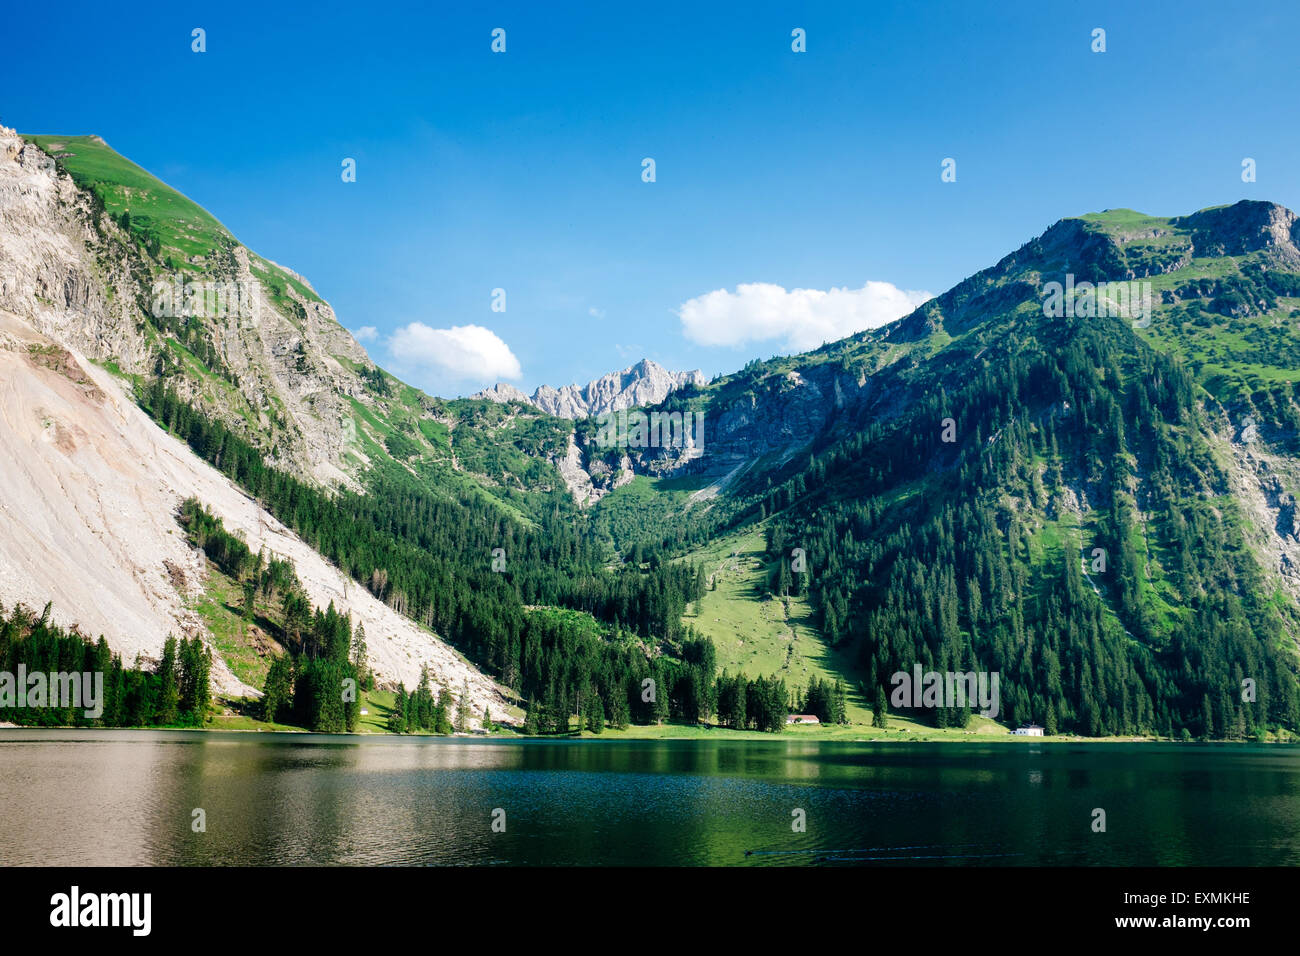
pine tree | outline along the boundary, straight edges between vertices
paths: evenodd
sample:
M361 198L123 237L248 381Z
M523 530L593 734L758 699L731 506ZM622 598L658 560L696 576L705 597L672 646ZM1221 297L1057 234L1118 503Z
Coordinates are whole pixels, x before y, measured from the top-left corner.
M444 686L440 689L434 711L433 722L434 732L445 735L453 733L454 729L452 722L453 710L455 702L448 688Z
M586 722L587 730L596 734L603 733L605 718L603 705L599 695L592 693L589 698L586 708Z
M394 705L388 717L388 728L390 732L400 734L407 733L406 713L407 695L404 685L400 684L395 696Z
M888 727L888 716L887 703L885 691L883 685L877 685L873 709L872 726L877 728L884 729Z
M832 694L832 719L835 724L848 724L847 699L846 687L841 679L837 678L835 682Z
M613 728L622 730L627 728L630 718L628 702L626 695L621 687L616 687L611 697L611 705L609 717L609 723Z
M158 670L161 682L156 720L160 725L174 725L179 717L180 694L178 682L177 639L169 634L165 641L163 653Z
M208 707L211 701L210 683L211 653L198 636L180 643L179 708L181 715L201 726L206 720Z
M455 726L456 732L465 733L470 730L471 711L467 678L463 681L463 689L457 705Z
M523 726L523 734L530 736L538 736L540 731L539 724L539 706L535 697L530 697L526 711Z
M374 678L368 666L368 652L364 624L359 621L353 633L351 660L356 671L359 684L365 691L374 691Z
M261 704L263 719L269 722L281 722L292 710L293 673L291 660L288 655L278 655L273 659L265 679Z

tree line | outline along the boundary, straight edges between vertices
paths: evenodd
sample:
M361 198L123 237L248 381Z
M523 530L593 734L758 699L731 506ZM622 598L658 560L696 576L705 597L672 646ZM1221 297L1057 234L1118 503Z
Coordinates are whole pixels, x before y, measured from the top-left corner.
M200 727L207 721L212 700L210 688L211 652L198 637L183 639L167 636L160 660L152 665L140 654L129 667L111 650L102 635L96 642L52 624L50 603L38 616L20 603L6 614L0 605L0 671L15 682L21 666L27 675L57 673L102 675L102 709L99 717L88 717L84 698L78 706L54 707L53 695L47 695L44 705L18 707L16 700L8 706L0 695L0 720L28 726L159 727Z
M360 712L360 693L371 679L365 664L364 628L353 629L350 616L338 613L332 601L327 609L313 608L290 561L253 554L244 540L226 530L222 521L192 497L182 503L177 517L191 543L200 548L216 566L243 586L249 609L256 594L280 602L282 613L281 642L288 653L274 657L264 683L260 715L267 721L302 726L316 732L335 733L355 730Z
M478 493L431 485L395 467L378 466L367 476L369 493L325 492L267 464L258 450L224 426L190 407L159 379L141 392L142 407L248 492L301 537L391 607L444 636L480 668L498 679L522 700L533 698L565 711L571 703L580 708L598 680L607 695L618 680L650 677L651 657L676 656L694 637L681 620L686 604L703 594L702 567L666 560L658 550L642 554L643 563L610 570L605 551L589 542L574 514L556 508L533 527L523 525ZM315 642L306 659L323 658L317 628L305 626L308 613L285 577L232 536L214 533L215 518L199 519L193 507L187 513L197 542L214 561L232 567L238 579L263 587L277 575L292 633ZM602 625L600 632L525 610L540 604L588 613ZM644 707L629 699L628 719L646 714ZM619 705L602 697L604 706L619 714Z
M1229 497L1230 479L1201 435L1210 428L1193 378L1177 358L1154 352L1116 325L1064 321L960 383L936 383L895 421L865 421L857 432L830 444L752 505L754 511L776 516L768 557L786 563L793 544L805 549L810 573L806 582L778 571L773 590L808 588L830 642L853 649L867 678L867 697L918 662L927 670L1000 672L1002 720L1040 723L1051 733L1241 738L1300 724L1295 662L1282 648L1286 631ZM965 726L970 711L938 708L932 717L937 724ZM955 441L943 441L942 423L951 418Z

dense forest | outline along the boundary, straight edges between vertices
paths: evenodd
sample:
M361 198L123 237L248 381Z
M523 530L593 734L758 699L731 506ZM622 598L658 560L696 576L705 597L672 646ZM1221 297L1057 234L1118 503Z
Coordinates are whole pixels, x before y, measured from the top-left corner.
M360 693L370 681L365 666L364 630L359 627L355 633L349 616L339 614L332 603L324 610L312 607L290 561L252 554L245 541L225 530L223 523L192 497L182 504L178 518L192 544L201 549L212 562L244 588L246 609L251 609L256 596L280 603L282 613L281 641L288 653L273 659L264 686L260 713L266 721L298 725L319 732L335 733L355 730L360 711Z
M1037 721L1053 732L1245 738L1279 726L1300 727L1300 700L1278 610L1263 595L1261 577L1226 494L1228 478L1194 426L1203 425L1193 375L1174 358L1141 347L1098 324L1062 325L956 383L940 381L892 420L848 421L726 522L766 522L773 594L809 594L830 643L850 647L862 669L867 700L913 664L940 671L997 671L1001 676L1001 718L1011 723ZM703 568L669 558L718 527L704 523L656 544L636 543L614 564L573 513L557 507L534 527L511 519L485 498L431 486L395 466L375 469L367 494L326 493L268 465L253 445L195 411L157 380L141 396L144 407L382 601L439 632L526 702L529 729L567 731L571 715L592 728L679 718L774 730L793 706L831 723L843 718L836 692L794 695L783 686L716 674L706 643L682 623L682 610L704 592ZM328 610L301 625L308 642L288 666L297 687L302 667L323 657L346 667L350 638L331 636ZM417 690L403 693L402 727L428 730L454 724L454 716ZM584 612L601 625L593 631L565 616L532 613L537 605ZM926 719L965 727L970 710L940 708ZM788 560L793 547L803 548L812 572ZM239 579L277 574L247 555L255 566Z
M818 454L754 506L778 517L768 539L777 594L809 589L831 642L854 647L872 693L915 663L940 671L995 671L1001 673L1002 719L1087 735L1147 733L1241 739L1269 728L1300 726L1294 658L1285 652L1282 623L1226 493L1229 480L1194 427L1199 414L1193 378L1177 359L1123 343L1135 340L1095 323L1056 329L1056 340L1031 345L946 392L940 386L891 423L872 422ZM792 574L786 564L795 545L805 550L811 575ZM937 723L965 725L969 712L938 709ZM1095 521L1082 520L1079 501L1091 501Z
M567 731L569 714L594 727L669 720L704 721L715 716L718 687L712 646L680 622L685 606L704 592L702 567L666 560L652 549L622 569L608 569L561 514L541 529L525 529L508 521L494 507L475 498L441 498L395 473L377 473L370 494L327 494L265 464L260 454L236 435L193 410L157 384L142 404L197 451L256 496L268 509L392 607L441 632L473 660L528 702L528 726L547 732ZM275 663L267 684L267 717L320 730L355 726L354 707L335 708L334 691L345 678L363 681L364 649L357 648L347 617L310 607L289 565L254 554L196 502L188 501L179 516L194 544L225 572L246 587L283 603L288 657ZM766 680L751 687L744 725L775 730L791 703L783 682ZM393 721L393 729L446 729L447 707L439 718L433 696L400 688L401 716ZM528 610L541 604L585 613L599 627L584 626L581 615ZM505 570L493 571L494 547L505 551Z
M161 660L152 668L139 658L127 667L119 655L113 654L104 638L94 641L51 624L49 604L38 616L20 604L6 614L0 606L0 708L0 720L30 726L165 727L199 727L206 721L211 700L210 684L211 654L200 639L166 639ZM102 675L102 697L93 709L83 697L75 707L61 706L48 686L40 703L29 697L27 706L17 706L17 699L10 700L7 693L18 689L6 686L9 680L16 681L20 666L27 675L53 673ZM87 717L87 709L101 710L98 717Z
M404 686L399 686L393 707L389 715L388 729L395 734L422 731L443 734L467 731L470 714L466 705L467 689L463 692L459 704L453 697L447 687L441 688L435 698L426 669L422 668L419 682L415 690L408 694ZM488 709L483 716L483 726L485 730L491 730L491 715Z
M571 714L589 731L674 720L705 723L714 719L724 726L772 731L781 729L792 704L831 722L844 720L844 690L814 681L803 698L793 699L783 680L717 676L713 644L686 631L678 656L647 655L643 642L617 625L605 631L584 615L539 609L522 614L520 643L534 659L528 671L550 676L546 683L529 693L524 731L537 734L569 732ZM184 502L178 517L191 542L227 575L244 585L250 606L255 595L279 602L283 609L282 640L289 652L273 661L265 682L261 713L265 720L302 726L321 732L352 731L356 725L360 698L345 700L341 690L350 678L353 687L372 686L365 665L364 633L331 606L324 611L311 607L290 563L254 553L196 500ZM442 733L467 730L466 692L457 699L446 686L435 693L424 673L413 691L399 686L388 726L395 733L426 731Z

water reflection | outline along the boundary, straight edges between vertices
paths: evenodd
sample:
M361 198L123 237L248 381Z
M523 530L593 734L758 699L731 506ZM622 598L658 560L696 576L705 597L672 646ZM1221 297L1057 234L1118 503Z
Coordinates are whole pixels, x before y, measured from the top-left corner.
M811 741L497 741L166 732L0 730L0 864L557 864L645 865L700 864L1145 864L1300 865L1300 752L1293 748L1118 745L1023 746L818 743ZM1106 833L1091 830L1094 808L1106 810ZM492 812L505 810L506 832L492 832ZM795 808L806 814L806 833L790 829ZM206 833L190 827L197 807L206 815Z

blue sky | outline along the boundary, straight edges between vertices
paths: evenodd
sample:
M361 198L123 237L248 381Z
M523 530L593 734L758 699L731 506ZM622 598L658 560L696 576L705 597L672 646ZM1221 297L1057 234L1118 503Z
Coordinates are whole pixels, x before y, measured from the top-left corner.
M349 329L375 329L365 344L377 362L438 394L467 394L518 369L517 387L582 382L646 356L672 368L700 368L711 375L885 318L913 300L905 292L941 292L1066 216L1120 206L1168 216L1249 197L1300 207L1300 125L1296 121L1298 3L965 3L655 3L647 4L209 4L137 4L130 13L94 5L13 5L6 11L7 59L0 122L26 133L94 133L210 210L247 246L307 276ZM957 182L941 183L941 160L956 159ZM192 28L206 30L207 52L191 52ZM506 29L506 53L491 52L491 30ZM1241 182L1242 158L1256 160L1257 182ZM357 160L357 182L341 181L343 158ZM792 52L792 29L806 30L806 53ZM1106 53L1091 51L1095 27L1106 29ZM656 182L642 182L643 158L655 159ZM506 311L491 310L495 288L506 290ZM838 296L788 293L840 288Z

